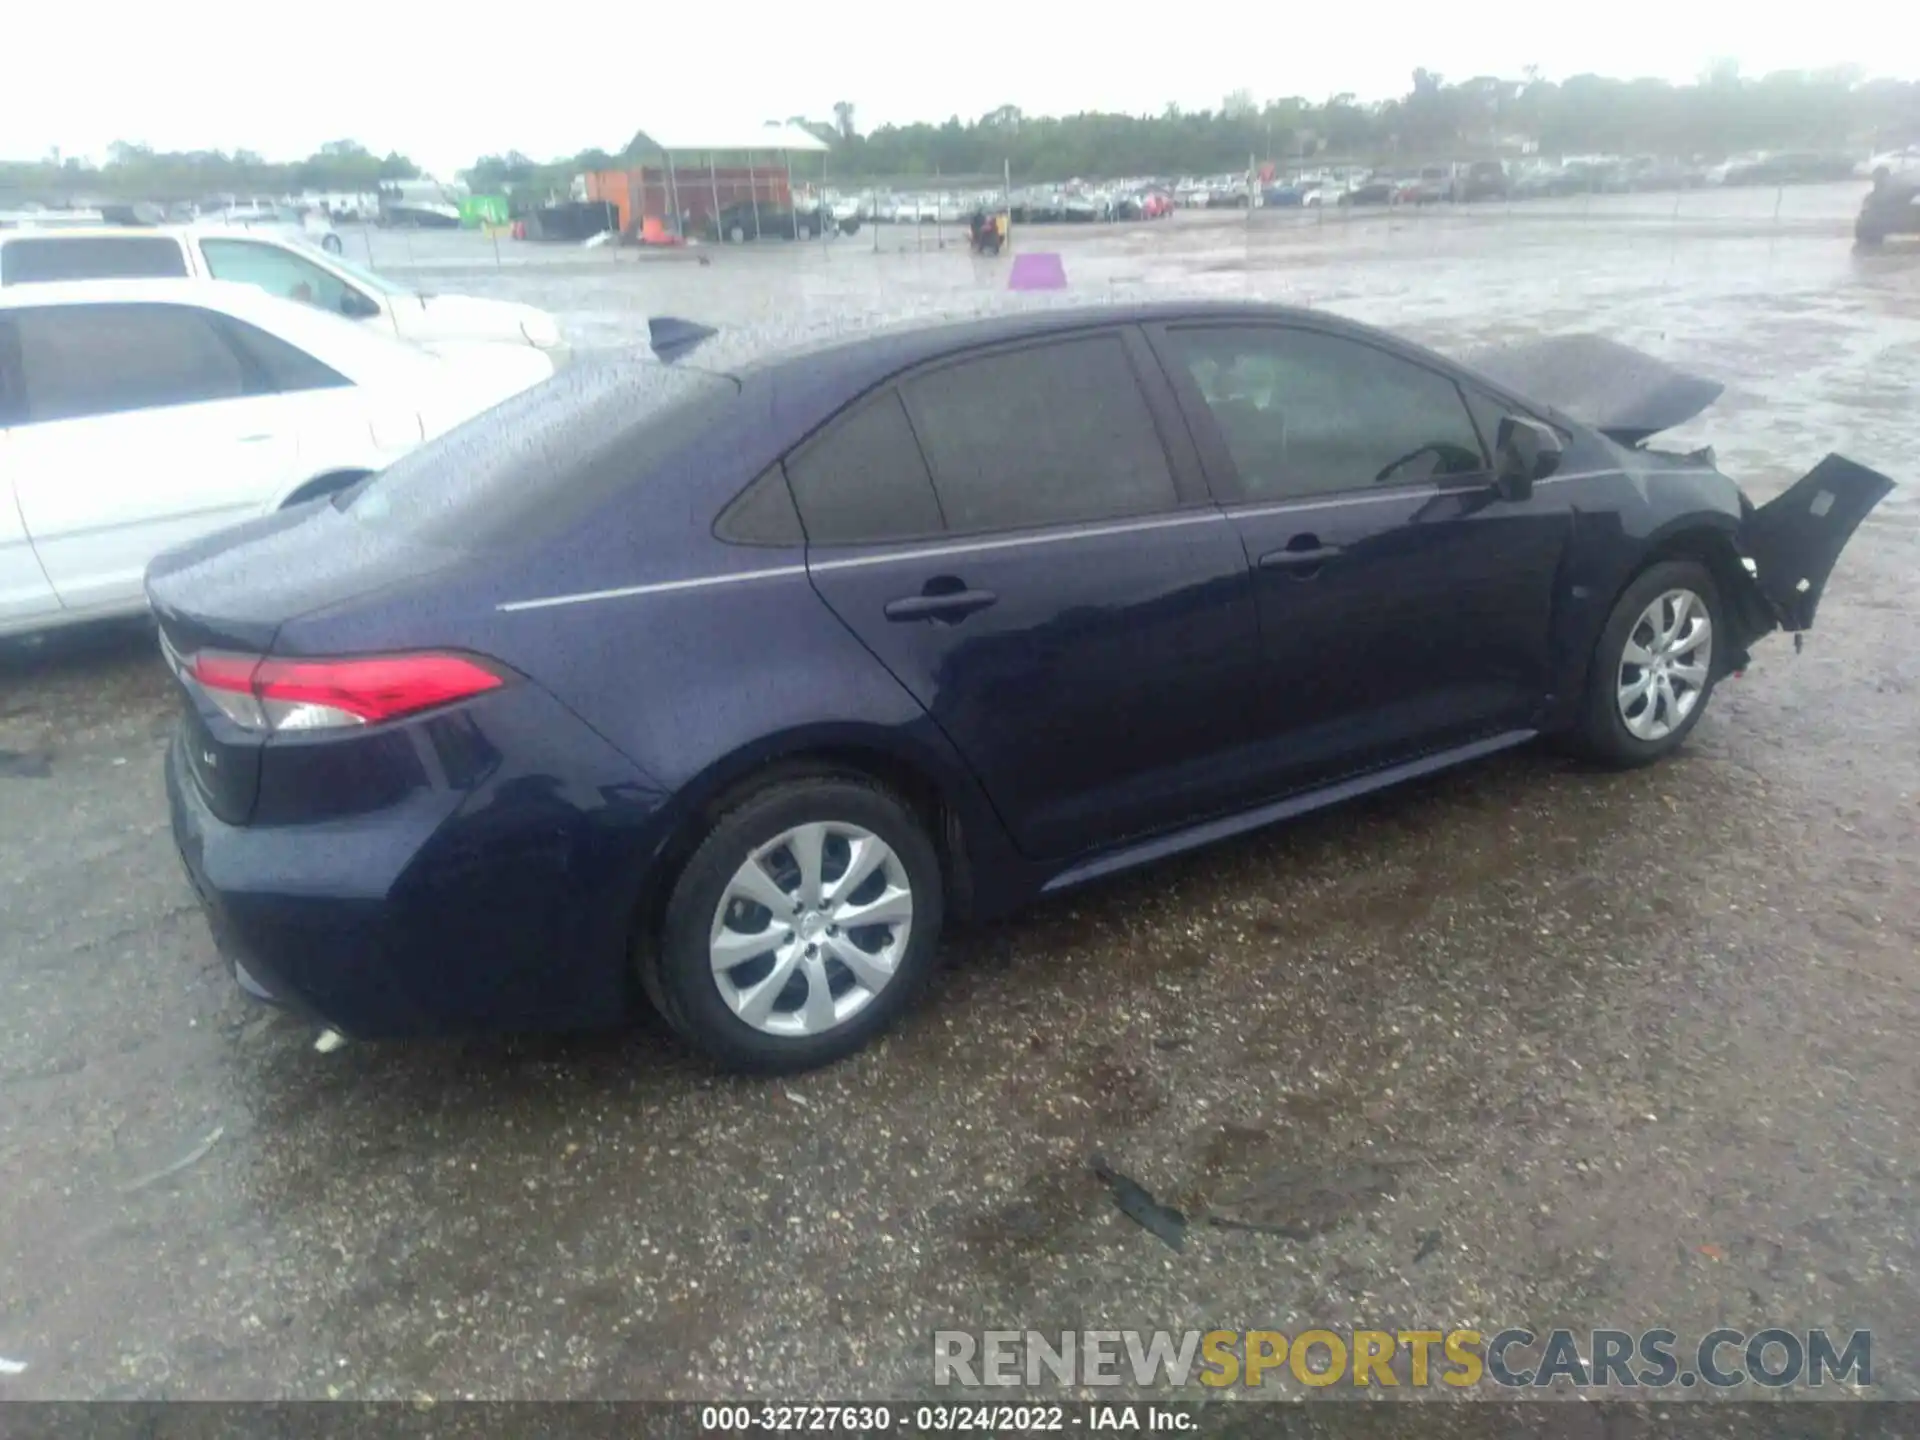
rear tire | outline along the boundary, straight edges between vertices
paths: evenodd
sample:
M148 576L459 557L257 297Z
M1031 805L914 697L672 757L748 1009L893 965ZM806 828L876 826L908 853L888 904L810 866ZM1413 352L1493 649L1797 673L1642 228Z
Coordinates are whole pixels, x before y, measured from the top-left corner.
M762 1073L795 1072L830 1063L863 1048L908 1008L933 971L943 913L943 883L938 855L920 820L893 794L868 780L825 775L777 782L722 813L688 861L673 887L657 939L637 957L646 991L680 1035L726 1069Z
M1680 746L1705 711L1732 638L1714 579L1705 566L1691 559L1656 562L1633 579L1619 597L1600 636L1590 664L1581 716L1575 735L1578 748L1590 758L1612 768L1634 768L1662 759Z

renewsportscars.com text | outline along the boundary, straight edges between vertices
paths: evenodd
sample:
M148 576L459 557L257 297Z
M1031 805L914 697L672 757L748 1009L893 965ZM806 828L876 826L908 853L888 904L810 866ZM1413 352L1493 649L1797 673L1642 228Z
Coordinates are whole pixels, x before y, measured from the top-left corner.
M964 1388L1065 1386L1250 1387L1290 1382L1308 1386L1571 1388L1636 1389L1822 1386L1829 1384L1873 1385L1872 1332L1714 1329L1690 1343L1669 1329L1571 1331L1385 1330L1312 1328L1292 1333L1269 1330L1182 1332L1125 1330L934 1332L934 1384Z

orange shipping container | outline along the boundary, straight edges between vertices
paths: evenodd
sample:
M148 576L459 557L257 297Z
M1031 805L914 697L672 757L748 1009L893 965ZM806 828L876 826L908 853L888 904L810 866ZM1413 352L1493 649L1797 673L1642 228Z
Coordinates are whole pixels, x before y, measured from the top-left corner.
M787 172L784 166L709 167L704 164L675 166L670 174L664 166L590 172L585 176L588 199L615 205L622 233L631 233L647 217L664 220L675 231L673 198L677 196L680 214L688 230L697 233L705 229L714 216L716 195L721 211L735 205L755 204L778 208L791 205Z

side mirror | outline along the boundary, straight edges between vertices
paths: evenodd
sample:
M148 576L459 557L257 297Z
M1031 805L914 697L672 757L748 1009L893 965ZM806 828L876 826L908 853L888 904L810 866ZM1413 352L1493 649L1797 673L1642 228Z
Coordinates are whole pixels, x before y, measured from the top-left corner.
M1559 466L1563 449L1555 432L1539 422L1519 416L1509 415L1502 418L1497 433L1494 472L1494 490L1503 500L1520 501L1530 498L1536 481L1548 478Z
M355 289L347 288L342 291L339 303L339 310L343 316L356 319L376 317L381 313L378 303Z

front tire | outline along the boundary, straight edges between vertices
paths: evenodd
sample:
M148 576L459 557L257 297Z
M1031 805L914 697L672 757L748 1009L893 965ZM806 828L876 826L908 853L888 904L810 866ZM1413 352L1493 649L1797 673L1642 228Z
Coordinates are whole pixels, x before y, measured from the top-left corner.
M1658 761L1679 747L1704 713L1720 672L1717 657L1730 638L1717 588L1707 567L1689 559L1653 564L1634 579L1621 594L1601 634L1590 667L1578 738L1582 749L1596 761L1617 768L1632 768Z
M646 987L667 1020L683 1037L727 1069L765 1073L794 1072L829 1063L864 1047L907 1008L932 972L943 915L943 885L938 855L918 817L890 792L866 780L819 775L771 785L724 813L689 859L673 888L657 942L638 958Z

